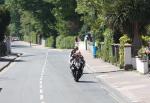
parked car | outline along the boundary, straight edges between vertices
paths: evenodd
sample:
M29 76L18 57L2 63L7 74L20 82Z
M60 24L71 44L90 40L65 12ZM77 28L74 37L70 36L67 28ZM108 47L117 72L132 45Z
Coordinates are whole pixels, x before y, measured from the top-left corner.
M15 41L19 41L19 38L17 37L12 37L12 39L10 40Z

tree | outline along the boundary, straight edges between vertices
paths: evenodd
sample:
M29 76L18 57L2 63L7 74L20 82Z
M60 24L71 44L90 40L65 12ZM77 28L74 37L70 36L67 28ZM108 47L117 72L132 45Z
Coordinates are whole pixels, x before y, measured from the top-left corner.
M20 15L20 10L21 12L19 5L18 6L18 1L16 0L5 0L5 3L9 9L11 18L10 26L9 27L10 31L10 35L16 36L20 36L21 38L21 33L20 32L21 28Z
M52 11L52 12L56 19L56 28L59 34L66 35L77 35L78 31L79 32L81 24L80 19L80 15L78 15L75 11L75 9L77 5L76 0L45 0L48 2L52 3L54 6L53 10Z
M29 21L33 21L31 24L30 22L30 31L36 31L41 32L42 35L43 33L43 36L52 35L53 33L53 36L55 32L54 28L55 24L55 18L52 14L51 12L53 8L53 5L50 3L40 0L33 0L35 1L27 0L15 0L16 2L16 6L17 4L20 9L19 8L20 17L22 18L21 23L21 24L23 28L23 29L26 28L24 24L24 22ZM8 0L9 2L12 0ZM21 17L26 17L24 18ZM35 22L37 23L32 23ZM37 30L34 29L39 29ZM24 31L24 30L20 30L23 31ZM25 15L27 16L24 16ZM30 17L32 18L29 18ZM29 20L26 20L27 19ZM26 21L23 21L24 20Z
M103 35L102 36L102 31L104 31L105 21L102 10L102 0L78 0L77 5L76 12L80 14L81 16L82 14L81 19L84 23L84 24L81 30L82 30L82 33L86 32L90 30L92 30L95 37L97 39L100 41L103 39L101 39Z
M134 52L134 54L137 54L137 52L141 46L142 45L141 41L140 34L142 34L144 30L143 31L144 26L145 26L150 23L150 19L149 21L150 15L150 1L148 0L111 0L114 2L110 4L110 1L109 4L111 5L106 7L108 8L105 8L105 15L107 18L108 22L111 26L113 28L118 29L122 32L124 33L128 33L132 39L132 43ZM106 0L104 0L104 3L108 5L108 1Z
M8 24L9 26L10 20L10 13L8 9L3 5L3 7L1 4L0 9L0 20L1 18L0 23L0 42L4 42L3 41L5 37L5 33L7 29Z
M145 33L145 31L146 31L144 27L148 25L150 22L149 17L150 19L150 1L148 0L78 0L77 3L77 7L76 11L80 14L82 15L82 20L85 22L83 23L93 29L95 33L98 32L99 28L104 27L102 26L107 26L107 28L111 28L114 31L115 35L117 38L121 36L120 34L127 34L132 38L132 42L134 49L133 48L135 55L137 51L141 46L142 45L140 35Z

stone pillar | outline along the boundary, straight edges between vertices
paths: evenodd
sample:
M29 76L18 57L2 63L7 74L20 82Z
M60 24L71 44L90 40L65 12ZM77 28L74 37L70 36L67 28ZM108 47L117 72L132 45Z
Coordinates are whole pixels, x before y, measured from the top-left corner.
M42 46L45 47L45 43L46 43L45 39L42 38Z
M132 65L132 61L131 50L131 44L125 44L124 53L124 66L125 70L133 69Z
M143 60L140 58L136 57L136 67L137 71L143 74L145 74L149 72L148 64L148 60Z

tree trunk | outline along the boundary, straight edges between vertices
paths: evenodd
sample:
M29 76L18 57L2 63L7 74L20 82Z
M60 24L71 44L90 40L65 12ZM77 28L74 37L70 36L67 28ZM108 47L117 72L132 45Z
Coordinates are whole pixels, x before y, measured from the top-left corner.
M134 22L133 25L133 40L132 45L133 49L132 52L133 56L136 56L138 52L139 48L140 49L142 45L140 34L139 31L139 23L138 22Z
M6 38L6 42L7 52L6 50L8 56L11 52L11 47L10 36L9 36L7 37Z

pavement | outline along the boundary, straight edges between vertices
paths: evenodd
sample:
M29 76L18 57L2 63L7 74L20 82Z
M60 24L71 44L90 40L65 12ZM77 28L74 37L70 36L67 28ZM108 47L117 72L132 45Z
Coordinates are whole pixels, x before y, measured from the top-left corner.
M126 71L122 69L118 68L120 67L115 66L110 63L105 62L102 60L98 58L95 58L93 57L91 52L85 50L84 45L83 43L80 43L80 50L86 61L87 67L90 69L91 73L95 74L96 78L97 78L104 83L110 88L109 91L114 91L123 96L121 97L124 98L132 103L150 103L150 74L148 74L144 75L137 72L136 70L132 71Z
M85 50L84 45L83 43L80 43L80 50L86 61L86 65L89 69L91 73L92 73L101 81L107 86L111 89L109 89L110 92L114 92L114 91L123 98L124 98L128 101L130 101L133 103L150 103L150 74L143 75L139 73L135 70L136 71L127 71L123 70L118 67L104 61L98 58L95 58L93 57L91 52ZM10 56L1 57L0 60L0 72L18 57L18 55L8 55ZM42 46L34 45L35 47L39 48L43 48ZM23 43L27 44L26 42ZM118 100L117 96L116 97ZM112 94L113 96L113 93Z

